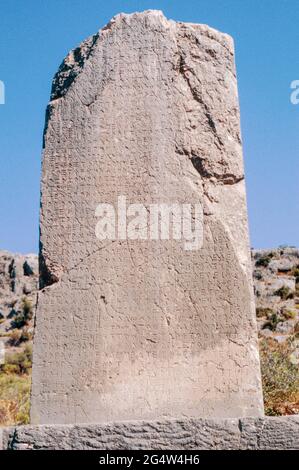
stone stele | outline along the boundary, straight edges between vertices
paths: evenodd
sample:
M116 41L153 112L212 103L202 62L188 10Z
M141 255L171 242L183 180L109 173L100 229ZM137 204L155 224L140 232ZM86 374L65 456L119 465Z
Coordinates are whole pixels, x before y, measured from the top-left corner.
M40 282L34 343L31 420L33 424L101 423L111 421L164 419L257 417L263 415L263 409L250 258L245 187L233 42L231 38L205 25L169 21L158 10L117 15L109 24L70 53L63 62L54 79L46 119L41 190L40 237ZM119 196L125 196L127 204L198 204L203 210L203 245L198 249L186 249L182 241L172 238L163 240L135 239L117 236L113 239L98 239L95 234L97 205L101 203L116 205Z

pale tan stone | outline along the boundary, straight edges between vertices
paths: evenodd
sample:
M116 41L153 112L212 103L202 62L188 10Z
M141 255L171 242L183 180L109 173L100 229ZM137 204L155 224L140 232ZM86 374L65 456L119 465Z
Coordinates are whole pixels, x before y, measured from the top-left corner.
M33 423L91 423L117 420L198 417L227 417L260 416L263 411L249 247L238 99L232 38L203 25L178 23L167 20L160 11L148 11L143 13L117 16L97 34L86 41L66 58L54 80L51 101L48 107L43 161L41 213L41 284L43 288L39 295L34 350L31 418ZM204 244L200 250L186 251L179 241L99 240L95 237L95 207L102 202L115 204L119 195L125 195L129 203L198 203L204 207Z

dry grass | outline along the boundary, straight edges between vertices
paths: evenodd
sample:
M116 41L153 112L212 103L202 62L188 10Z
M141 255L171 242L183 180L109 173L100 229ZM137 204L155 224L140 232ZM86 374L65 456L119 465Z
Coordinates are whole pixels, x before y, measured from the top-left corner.
M294 350L294 345L291 340L281 345L270 339L269 339L260 341L260 353L265 412L266 415L275 416L290 414L295 414L299 413L299 370L298 365L294 364L290 361L290 356Z
M5 364L1 366L0 371L0 426L6 426L18 424L29 424L30 393L31 383L31 348L28 344L23 351L8 355Z
M29 424L29 419L30 394L31 378L30 374L19 375L13 374L0 373L0 426L6 426L18 424Z

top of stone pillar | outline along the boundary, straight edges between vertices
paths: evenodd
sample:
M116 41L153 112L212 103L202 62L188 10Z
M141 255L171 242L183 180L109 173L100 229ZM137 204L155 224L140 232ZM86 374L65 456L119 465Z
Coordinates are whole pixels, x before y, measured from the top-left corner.
M216 41L225 48L233 55L234 53L234 46L233 39L230 35L221 32L204 24L181 22L177 22L166 18L161 10L150 10L142 12L137 12L129 14L121 13L116 15L102 28L95 34L91 36L81 43L80 46L70 51L62 63L53 81L51 93L51 100L57 99L65 94L75 78L79 74L83 67L84 63L90 55L98 40L102 37L126 25L130 26L137 20L144 23L147 27L158 28L157 30L171 30L175 35L179 29L186 34L190 31L194 30L207 37Z

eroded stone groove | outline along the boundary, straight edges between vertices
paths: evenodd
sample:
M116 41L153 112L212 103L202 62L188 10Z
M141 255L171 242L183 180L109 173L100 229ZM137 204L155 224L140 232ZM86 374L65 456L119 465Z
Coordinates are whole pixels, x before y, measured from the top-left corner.
M219 181L220 181L224 184L234 184L239 182L243 180L245 178L242 176L239 177L233 174L218 174L214 173L207 168L206 168L204 159L198 156L193 156L191 157L191 161L194 167L202 177L203 178L214 178Z

